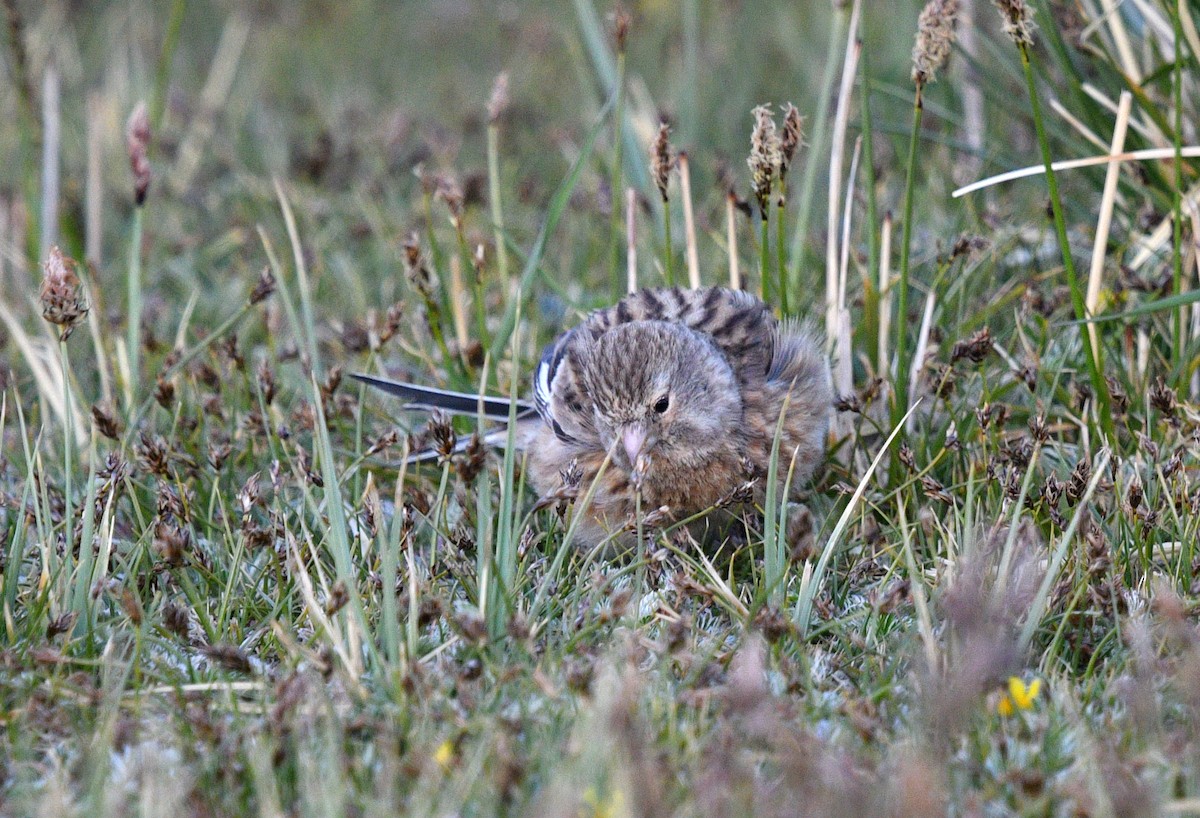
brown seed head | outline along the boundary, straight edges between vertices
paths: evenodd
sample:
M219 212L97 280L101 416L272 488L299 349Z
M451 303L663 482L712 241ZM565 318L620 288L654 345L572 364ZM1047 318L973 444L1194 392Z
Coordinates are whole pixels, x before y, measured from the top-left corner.
M767 203L773 181L779 173L782 163L781 141L777 133L772 111L769 105L760 105L752 110L755 122L751 138L751 151L747 161L751 171L753 191L761 212L765 218L767 211Z
M919 16L917 33L912 55L912 79L919 88L936 80L936 73L947 64L956 35L957 20L960 9L960 0L929 0Z
M144 204L151 178L151 170L148 158L148 148L151 136L147 110L145 102L139 102L131 114L126 126L126 144L134 179L135 205L140 206Z
M993 342L990 336L989 328L985 327L967 339L957 342L952 349L951 358L952 364L964 358L976 364L982 362L993 349Z
M444 201L450 214L452 224L457 231L461 229L464 210L465 199L462 187L458 179L450 173L439 175L436 196Z
M487 450L479 434L474 432L461 456L457 460L457 471L466 483L471 484L483 469L486 462Z
M1018 46L1029 47L1033 43L1032 34L1036 27L1032 19L1033 11L1025 0L993 0L993 3L1001 13L1003 20L1003 28L1005 32Z
M651 172L663 201L669 201L668 190L669 177L675 163L674 151L669 140L670 127L664 120L660 125L651 153Z
M260 303L270 297L276 289L277 283L275 278L269 267L264 266L260 273L258 280L250 295L249 300L252 305Z
M447 416L440 413L435 413L428 422L428 430L433 442L433 449L439 456L439 462L445 462L449 460L455 449L457 442L457 436Z
M169 601L164 607L162 613L164 625L167 629L181 639L188 639L190 624L189 609L184 605Z
M414 231L404 243L405 267L406 277L410 286L421 295L424 300L429 301L433 292L434 282L432 274L425 263L421 251L417 235Z
M91 407L92 414L95 421L97 430L104 436L114 440L119 438L121 431L121 425L113 408L106 404L97 403Z
M507 72L501 72L495 79L487 107L488 119L489 124L495 124L509 104L509 76Z
M88 310L87 302L83 294L80 281L74 272L76 262L63 254L56 245L51 250L49 258L43 265L44 276L40 292L40 300L43 317L49 322L59 326L62 340L68 338L75 326L86 314Z
M796 152L803 143L803 130L804 118L792 104L788 103L784 111L783 130L781 141L781 153L780 176L781 180L786 176Z
M617 54L625 53L627 40L631 22L631 17L627 10L619 4L613 15L613 33Z
M1168 418L1174 417L1177 407L1177 399L1174 392L1160 376L1151 388L1149 396L1151 406Z

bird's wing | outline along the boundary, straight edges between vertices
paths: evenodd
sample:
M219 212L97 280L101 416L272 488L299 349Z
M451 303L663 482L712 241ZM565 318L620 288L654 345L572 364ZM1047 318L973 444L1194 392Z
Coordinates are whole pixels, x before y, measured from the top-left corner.
M554 380L558 372L569 344L578 330L570 330L549 344L544 351L534 374L534 405L538 413L558 438L564 442L571 443L578 442L565 431L555 415L552 402Z
M509 399L457 392L387 379L364 374L352 374L353 378L405 400L405 408L444 411L449 413L475 416L481 412L486 417L502 420L508 420L512 403ZM525 401L518 400L515 405L518 418L533 413L535 406Z
M717 287L695 290L673 288L640 290L627 296L612 307L593 313L585 324L595 334L601 333L618 324L642 320L657 320L680 323L709 337L725 355L736 372L761 376L769 367L777 322L765 303L747 292Z

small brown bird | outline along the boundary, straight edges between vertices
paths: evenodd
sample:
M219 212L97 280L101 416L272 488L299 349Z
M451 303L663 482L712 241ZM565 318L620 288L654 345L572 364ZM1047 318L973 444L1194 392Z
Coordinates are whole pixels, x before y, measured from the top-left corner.
M555 495L575 474L581 499L598 477L599 483L577 533L580 542L591 545L630 529L639 490L643 512L664 507L678 520L725 501L749 483L755 500L762 500L775 435L779 435L778 479L781 487L791 469L791 493L800 491L822 459L832 399L828 362L815 335L792 320L777 321L763 302L748 293L720 288L686 289L638 290L611 307L595 313L548 345L534 375L534 404L517 403L516 443L527 452L527 478L541 495ZM409 400L411 406L476 414L481 398L363 376L355 377ZM484 414L508 419L511 407L506 399L484 398Z

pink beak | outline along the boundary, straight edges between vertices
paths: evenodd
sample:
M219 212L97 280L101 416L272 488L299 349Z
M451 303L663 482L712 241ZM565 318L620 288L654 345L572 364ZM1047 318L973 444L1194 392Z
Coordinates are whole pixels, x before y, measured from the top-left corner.
M636 467L638 457L641 453L645 445L647 433L644 427L632 425L624 428L621 433L622 443L628 457L630 466Z

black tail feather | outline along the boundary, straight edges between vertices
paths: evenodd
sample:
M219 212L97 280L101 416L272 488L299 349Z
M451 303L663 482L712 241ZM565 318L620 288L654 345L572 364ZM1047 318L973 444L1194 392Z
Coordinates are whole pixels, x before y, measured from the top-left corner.
M511 403L509 399L463 393L386 379L364 374L351 374L353 378L403 399L407 408L445 411L450 413L474 416L482 410L484 416L505 421L509 416ZM519 399L516 403L516 415L521 418L534 412L534 405Z

